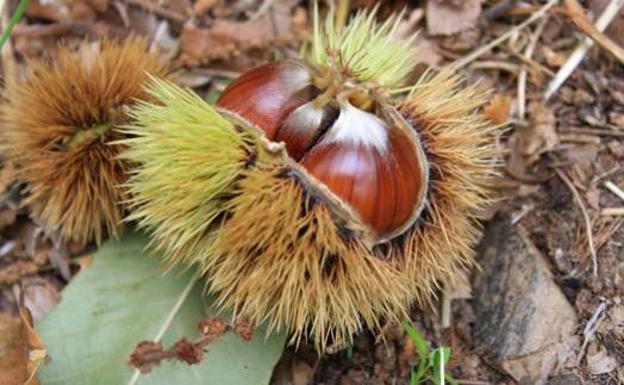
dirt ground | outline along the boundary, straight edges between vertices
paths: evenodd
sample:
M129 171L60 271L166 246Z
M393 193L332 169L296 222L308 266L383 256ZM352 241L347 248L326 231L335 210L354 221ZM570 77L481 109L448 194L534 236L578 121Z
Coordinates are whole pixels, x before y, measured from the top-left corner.
M624 194L624 162L624 65L609 46L595 45L546 102L544 96L552 80L586 35L573 10L576 3L591 21L604 10L607 0L569 1L556 4L527 27L521 24L541 11L545 3L529 0L466 0L392 1L352 0L350 10L378 5L380 19L405 8L401 30L409 34L419 30L422 66L444 67L454 63L470 82L478 81L493 92L488 115L508 127L497 140L502 163L501 176L495 182L501 200L483 215L484 223L503 218L526 233L526 242L533 245L550 272L549 278L567 301L577 320L568 354L543 376L542 384L624 384ZM134 34L145 36L153 45L173 58L180 83L192 87L210 100L239 72L270 59L296 55L299 44L310 35L310 3L296 0L253 1L241 0L64 0L33 0L24 18L14 30L12 41L2 52L2 71L19 71L28 58L53 57L59 40L74 46L87 39ZM20 203L22 186L13 183L13 165L4 161L0 173L0 311L15 311L15 293L20 282L26 289L26 300L37 319L51 309L60 298L60 291L85 262L89 251L58 243L44 234L36 221ZM351 348L319 358L307 347L287 350L273 375L273 384L407 384L411 367L417 362L413 344L400 325L389 323L382 331L384 342L370 333L361 333ZM507 357L493 359L476 335L482 305L475 297L476 281L483 270L468 273L467 280L438 297L451 302L450 313L442 308L413 309L412 322L432 344L452 347L450 373L464 385L535 383L531 372L524 377L505 365ZM601 37L624 49L624 14L622 10ZM487 44L502 36L510 37L488 51ZM5 22L17 3L11 0L3 16ZM450 328L442 328L442 315L450 317ZM474 60L466 61L474 51L482 51Z

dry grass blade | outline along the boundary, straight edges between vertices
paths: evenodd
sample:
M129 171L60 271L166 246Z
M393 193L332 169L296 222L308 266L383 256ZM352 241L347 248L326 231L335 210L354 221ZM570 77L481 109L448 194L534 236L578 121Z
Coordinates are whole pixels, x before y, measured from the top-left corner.
M624 191L612 182L610 181L608 181L604 184L607 189L608 189L615 195L624 201Z
M601 211L601 215L606 216L624 216L624 207L615 207L613 208L606 208Z
M594 276L597 276L598 272L597 256L595 247L591 221L589 215L581 197L577 190L574 186L570 179L559 169L555 169L555 171L559 177L566 185L572 194L574 198L582 213L584 220L586 229L587 237L588 244L592 259L593 268L593 272Z
M527 66L523 66L518 77L518 116L521 120L525 118L526 106L526 83L528 72ZM531 36L524 53L524 58L527 60L531 60L540 37L550 17L547 14L540 22Z
M586 37L577 47L553 79L551 80L545 93L545 100L548 100L559 88L576 68L582 60L588 51L593 45L593 41L590 37ZM595 29L600 32L605 30L624 4L624 0L612 0L607 6L596 22L595 25ZM570 5L572 0L566 0L566 5ZM606 37L603 38L608 40Z
M455 70L461 69L487 52L491 49L501 44L519 31L543 17L547 14L548 10L554 6L559 0L550 0L530 17L520 24L512 28L489 43L473 51L464 57L459 59L448 65L448 68Z
M624 49L607 37L598 27L593 25L588 19L583 11L583 9L576 0L565 0L566 12L567 15L570 19L579 29L590 37L594 42L613 55L621 62L624 63ZM612 0L604 12L609 12L609 15L613 14L614 18L618 14L619 10L624 6L624 1L620 0Z

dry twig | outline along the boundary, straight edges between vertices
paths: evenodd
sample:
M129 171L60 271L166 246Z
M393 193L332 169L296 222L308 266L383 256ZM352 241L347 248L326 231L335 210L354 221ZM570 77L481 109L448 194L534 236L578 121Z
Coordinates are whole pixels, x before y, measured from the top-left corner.
M588 51L593 45L593 40L589 37L585 37L581 43L577 47L549 84L545 93L544 99L548 100L559 88L576 68L580 63ZM595 24L595 29L600 32L605 30L624 4L624 0L611 0L598 19ZM571 0L566 0L568 5Z
M583 342L576 360L576 366L578 366L581 362L584 357L588 344L592 340L600 322L604 319L605 315L604 313L611 305L620 303L622 298L615 297L617 298L612 298L602 301L596 309L590 319L587 323L583 331Z
M581 31L588 35L594 42L613 55L621 62L624 63L624 50L610 39L600 30L589 21L584 12L582 7L578 4L577 0L565 0L567 15ZM623 6L624 2L617 0L612 0L610 4L614 13L614 18L618 13ZM610 24L610 20L606 25Z
M624 201L624 191L622 190L616 185L612 182L610 181L606 181L604 184L606 188L610 190L611 192L622 200Z
M624 138L624 132L620 132L607 129L599 129L577 128L570 128L560 131L563 133L575 133L593 135L600 136L619 137Z
M624 207L614 207L612 208L605 208L601 211L601 215L606 216L624 216Z
M574 198L582 213L584 220L586 229L588 245L589 247L592 259L593 271L594 276L597 276L598 270L597 256L595 247L591 221L589 215L581 197L577 190L574 186L571 180L559 169L555 169L555 171L559 177L566 185L572 194Z
M523 66L518 76L518 116L521 120L525 118L526 106L526 83L528 72L527 67ZM549 19L549 15L546 15L539 23L535 29L534 33L530 37L529 43L527 45L523 56L530 61L532 57L540 37Z
M543 17L547 14L548 10L554 6L559 0L550 0L537 11L531 15L528 19L516 26L515 26L489 43L483 46L478 48L462 58L459 59L454 62L449 64L448 67L454 70L457 70L464 67L484 54L493 48L504 42L516 33L531 24Z

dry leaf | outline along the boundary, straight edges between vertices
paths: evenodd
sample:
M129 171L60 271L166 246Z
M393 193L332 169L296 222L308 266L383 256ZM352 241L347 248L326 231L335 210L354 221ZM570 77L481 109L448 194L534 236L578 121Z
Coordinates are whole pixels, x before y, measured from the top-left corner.
M600 191L595 186L591 186L587 191L585 194L585 197L588 204L591 208L595 210L599 210L600 208Z
M530 116L530 125L527 130L522 130L520 145L518 149L523 155L528 156L535 160L541 153L552 150L560 141L556 132L556 120L554 114L551 109L541 102L534 101L529 104L528 109Z
M7 266L0 269L0 285L8 285L13 284L17 282L23 277L29 275L35 274L38 270L38 265L31 261L23 260L19 260Z
M507 121L510 112L511 106L511 98L503 95L497 94L490 101L484 108L484 115L494 123L497 124L501 124Z
M609 373L616 369L617 363L615 359L607 354L606 350L603 349L591 355L588 354L587 359L588 368L593 375L596 375Z
M33 322L37 322L43 318L47 313L53 309L60 300L61 296L58 290L53 285L46 281L42 280L36 280L38 283L29 284L23 288L24 297L23 304L29 310L33 320ZM15 295L19 294L19 285L13 285L13 291Z
M91 21L95 19L96 15L94 10L91 5L84 1L80 0L69 0L35 0L30 3L26 11L27 16L35 18L39 18L50 21L72 21L76 20L87 21Z
M567 60L570 52L559 52L555 51L548 46L544 45L540 47L543 54L547 64L551 67L561 67Z
M202 15L208 11L217 1L218 0L197 0L193 5L193 10L196 15Z
M32 327L27 309L22 307L20 310L20 317L15 317L7 313L0 313L0 385L38 385L39 383L35 375L38 367L45 359L45 351L41 339Z
M610 123L619 127L620 127L624 128L624 113L620 113L613 111L608 113Z
M443 60L444 59L440 51L438 44L430 39L424 38L420 38L416 49L417 51L417 56L420 62L424 63L432 67L438 67Z
M19 210L17 208L11 207L4 207L0 209L0 230L1 230L15 222Z
M306 385L310 383L313 378L315 370L309 363L304 360L294 360L292 364L292 371L293 385Z
M22 305L24 301L20 300L19 313L21 321L22 321L23 335L27 343L28 354L26 367L28 375L27 379L24 383L24 385L39 385L39 382L36 376L36 372L39 366L44 363L47 355L43 341L33 327L33 319L29 309Z
M509 142L511 150L510 157L507 164L507 171L515 177L524 180L532 182L542 180L546 176L531 176L528 170L539 158L541 154L551 150L559 143L559 138L556 131L556 120L553 112L544 104L540 102L534 101L529 104L528 109L530 117L529 126L520 128L512 135Z
M427 29L429 34L434 35L450 35L467 29L475 26L481 12L481 0L466 0L459 2L453 2L446 0L429 0L426 7Z
M209 28L201 28L190 22L184 25L180 39L181 51L180 61L185 65L196 65L217 59L225 59L247 50L261 48L280 43L282 44L301 40L307 32L298 25L293 28L293 17L291 13L297 2L292 0L284 0L282 1L275 1L269 10L256 19L242 22L219 19Z
M5 193L10 186L15 182L16 178L15 165L11 162L5 162L0 170L0 194Z
M12 385L21 384L29 377L26 370L27 354L27 348L21 333L23 329L21 320L6 313L0 313L0 385Z

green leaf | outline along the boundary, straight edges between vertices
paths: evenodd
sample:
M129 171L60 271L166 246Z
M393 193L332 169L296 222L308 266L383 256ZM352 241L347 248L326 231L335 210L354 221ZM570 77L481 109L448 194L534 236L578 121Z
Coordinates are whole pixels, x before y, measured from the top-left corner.
M424 337L413 327L405 320L402 325L410 337L414 342L419 359L417 368L413 370L410 379L410 385L417 385L423 380L427 371L430 367L431 363L428 344Z
M140 235L132 234L117 242L109 241L95 254L93 264L75 277L63 292L62 302L35 327L43 338L51 361L38 371L42 385L127 385L136 371L127 365L128 356L140 340L153 340L178 302L183 303L162 339L166 348L183 336L192 339L200 336L195 325L207 315L200 283L195 286L183 302L179 300L192 279L192 272L173 271L163 276L160 270L158 258L145 256L144 249L148 239ZM140 385L202 384L236 385L263 385L269 382L272 370L284 347L285 336L272 336L266 340L264 328L259 327L253 340L246 343L230 331L208 346L202 362L192 366L179 362L166 361L146 375L141 375L136 383Z
M415 344L416 350L420 358L425 359L429 356L429 349L428 344L424 337L412 326L405 320L402 325Z
M431 360L433 367L433 382L437 385L441 385L443 378L446 379L445 368L450 358L451 354L450 348L446 347L441 347L432 351L431 356Z
M10 36L15 26L19 21L28 7L30 0L21 0L17 7L16 11L12 16L6 28L0 37L0 49L2 48Z
M422 376L419 376L414 369L413 367L412 370L411 369L410 374L409 385L418 385L420 384L422 380Z

